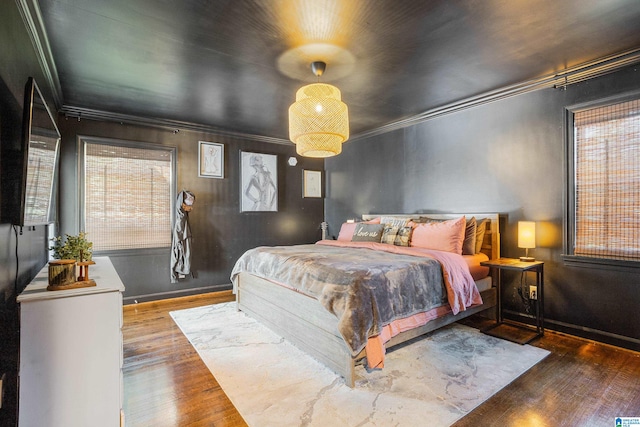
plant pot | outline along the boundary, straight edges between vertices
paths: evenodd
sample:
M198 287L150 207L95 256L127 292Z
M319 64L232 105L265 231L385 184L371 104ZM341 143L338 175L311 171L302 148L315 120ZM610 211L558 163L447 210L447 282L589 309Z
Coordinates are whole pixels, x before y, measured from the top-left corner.
M53 260L49 262L48 273L48 280L49 286L67 286L76 282L76 261L72 259L63 259L61 260Z

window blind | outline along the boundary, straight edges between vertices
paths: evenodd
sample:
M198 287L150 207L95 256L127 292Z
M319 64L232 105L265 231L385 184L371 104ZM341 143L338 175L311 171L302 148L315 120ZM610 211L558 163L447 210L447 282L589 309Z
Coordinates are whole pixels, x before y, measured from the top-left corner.
M171 245L172 189L173 152L169 149L134 147L101 143L85 142L84 151L84 224L89 240L93 242L94 251L164 247Z
M575 193L575 231L574 254L592 257L618 259L640 260L640 99L586 110L574 113Z

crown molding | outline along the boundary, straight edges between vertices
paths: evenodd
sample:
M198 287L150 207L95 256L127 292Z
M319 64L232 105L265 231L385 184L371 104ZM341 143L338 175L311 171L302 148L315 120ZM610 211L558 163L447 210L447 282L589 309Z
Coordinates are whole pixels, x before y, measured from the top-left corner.
M211 133L243 139L282 145L294 145L291 141L285 139L241 132L229 130L213 126L175 120L158 118L144 117L79 107L63 105L59 112L68 117L77 118L79 121L85 119L114 122L133 125L165 129L173 131L175 133L185 130L198 132Z
M571 67L559 72L505 87L478 95L440 106L411 117L384 125L372 130L354 135L351 140L361 139L379 135L401 129L421 123L430 119L513 96L546 88L566 89L566 86L604 75L618 70L626 66L635 64L640 62L640 48L630 50Z
M42 17L39 5L37 0L15 0L18 9L28 33L35 51L39 64L51 91L54 103L57 111L63 105L64 99L57 69L50 46L49 41Z

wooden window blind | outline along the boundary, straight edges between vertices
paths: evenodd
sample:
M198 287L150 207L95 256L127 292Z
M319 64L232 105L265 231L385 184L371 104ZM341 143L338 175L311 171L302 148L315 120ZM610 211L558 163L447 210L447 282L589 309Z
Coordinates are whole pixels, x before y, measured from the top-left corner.
M574 178L575 204L575 232L574 255L611 259L640 260L640 99L629 101L590 109L574 113L574 150L575 174Z
M171 245L171 232L173 189L173 149L134 147L125 145L85 142L84 149L84 224L89 240L93 242L94 251L167 247Z

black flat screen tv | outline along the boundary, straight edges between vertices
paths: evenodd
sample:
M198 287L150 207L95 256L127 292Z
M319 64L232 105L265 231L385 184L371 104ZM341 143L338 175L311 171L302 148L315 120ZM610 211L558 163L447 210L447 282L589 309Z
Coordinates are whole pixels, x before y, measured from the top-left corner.
M20 191L20 207L18 221L18 226L32 226L48 224L56 220L55 204L53 198L57 176L60 139L60 133L53 117L34 79L30 77L26 85L23 116L22 143L22 171Z

